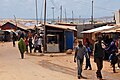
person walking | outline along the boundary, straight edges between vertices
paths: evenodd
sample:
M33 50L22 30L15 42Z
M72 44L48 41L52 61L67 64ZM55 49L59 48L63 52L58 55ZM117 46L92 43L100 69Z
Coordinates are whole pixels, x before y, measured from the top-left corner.
M33 44L32 41L32 37L30 37L28 42L29 42L30 53L32 53Z
M114 40L112 39L110 40L112 40L109 46L106 50L110 52L110 54L109 59L111 64L113 68L113 72L116 73L115 68L115 64L117 63L118 59L117 55L115 54L118 53L118 49L115 43L116 42L114 38Z
M26 36L25 41L26 47L26 51L28 54L28 38Z
M24 59L24 53L26 50L26 46L24 41L23 38L21 38L18 43L18 47L21 55L21 58Z
M83 77L82 74L82 67L84 59L84 54L85 56L87 52L86 48L82 43L82 41L78 41L79 45L75 48L75 52L74 61L75 63L77 59L77 63L78 73L78 79L82 78Z
M113 72L116 73L115 66L116 62L117 64L118 58L115 52L113 51L109 58L111 65L113 68Z
M89 70L93 70L92 69L90 61L90 56L92 53L92 48L91 50L90 45L91 45L89 40L90 39L86 38L86 43L85 44L88 54L89 57L86 57L86 65L84 70L88 70L87 69L89 66Z
M40 36L38 39L38 47L39 47L38 51L41 53L42 53L41 46L42 44L42 40Z
M92 51L88 45L86 45L86 48L88 53L88 57L86 57L86 65L84 70L87 70L89 66L89 70L93 70L92 69L90 61L90 55L92 54L91 50Z
M36 53L36 49L37 51L39 47L38 44L38 36L35 36L34 41L34 53Z
M94 62L95 62L97 66L97 70L96 74L98 79L102 80L102 76L101 71L103 67L103 60L105 55L104 50L105 49L101 46L103 46L102 43L103 45L102 41L102 37L98 37L98 41L95 43L94 52Z
M13 43L13 47L15 47L16 35L13 31L12 33L13 34L12 37Z

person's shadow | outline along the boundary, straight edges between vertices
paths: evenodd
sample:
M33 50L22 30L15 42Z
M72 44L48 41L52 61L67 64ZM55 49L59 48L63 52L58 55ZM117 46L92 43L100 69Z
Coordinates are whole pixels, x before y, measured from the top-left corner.
M81 79L89 79L87 77L83 76L81 76Z

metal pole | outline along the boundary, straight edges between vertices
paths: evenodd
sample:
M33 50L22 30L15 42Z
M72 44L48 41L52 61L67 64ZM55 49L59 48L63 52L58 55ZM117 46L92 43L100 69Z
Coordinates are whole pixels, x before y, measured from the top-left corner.
M17 28L17 22L15 14L14 17L16 25L16 30Z
M35 0L36 10L36 26L37 24L38 26L38 16L37 5L37 0ZM35 30L37 34L38 32L37 26L36 27L35 25Z
M58 18L58 22L60 22L59 19L59 15Z
M62 22L62 6L61 4L60 11L60 22Z
M65 21L67 24L67 19L66 12L66 8L65 10Z
M38 16L37 5L37 0L35 0L36 8L36 23L38 26Z
M93 22L94 24L93 17L93 0L92 1L92 10L91 21L91 25L93 28Z
M79 22L80 24L81 17L80 15L79 18Z
M44 43L43 48L44 46L43 50L44 54L47 50L46 43L46 0L44 0Z
M72 21L74 24L74 14L72 10Z

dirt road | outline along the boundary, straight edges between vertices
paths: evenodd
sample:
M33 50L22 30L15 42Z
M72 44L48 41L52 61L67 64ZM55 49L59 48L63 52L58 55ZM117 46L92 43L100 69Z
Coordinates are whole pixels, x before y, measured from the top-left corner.
M25 59L22 60L20 57L20 55L17 47L12 47L12 43L0 43L0 80L77 80L77 73L76 69L77 69L76 65L73 61L73 55L67 55L60 53L56 56L55 57L53 53L53 55L51 58L50 54L45 54L45 56L39 56L40 53L33 53L33 55L29 54L25 54ZM113 73L109 63L105 61L104 63L104 67L102 71L103 75L103 78L106 80L120 80L120 70L117 70L118 73ZM87 77L87 80L97 80L96 76L95 75L96 70L96 66L92 58L91 61L93 70L83 70L83 76ZM86 79L81 79L84 80Z

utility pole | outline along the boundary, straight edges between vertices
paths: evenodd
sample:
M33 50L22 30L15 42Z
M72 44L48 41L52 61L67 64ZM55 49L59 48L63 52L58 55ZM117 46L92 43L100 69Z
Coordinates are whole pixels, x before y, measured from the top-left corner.
M43 6L44 4L42 2L41 7L41 12L40 16L41 14L40 19L40 24L43 24L43 19L42 21L43 17L42 19L43 11Z
M94 27L94 23L93 16L93 0L92 1L92 12L91 19L91 23L92 29Z
M36 8L36 23L38 26L38 15L37 4L37 0L35 0Z
M60 22L62 22L62 4L60 7Z
M44 0L44 41L43 39L44 43L43 48L44 46L43 50L44 54L47 50L46 43L46 0Z
M17 22L15 14L14 17L15 22L16 26L16 30L17 28Z
M67 19L66 12L66 8L65 10L65 21L67 24Z
M59 15L58 18L58 22L60 22L59 19Z
M54 7L52 7L53 15L53 21L51 22L54 22Z
M35 30L37 34L38 32L37 26L38 24L38 16L37 5L37 0L35 0L36 10L36 21Z
M74 24L74 12L72 10L72 21Z
M81 20L81 16L79 16L79 24Z

